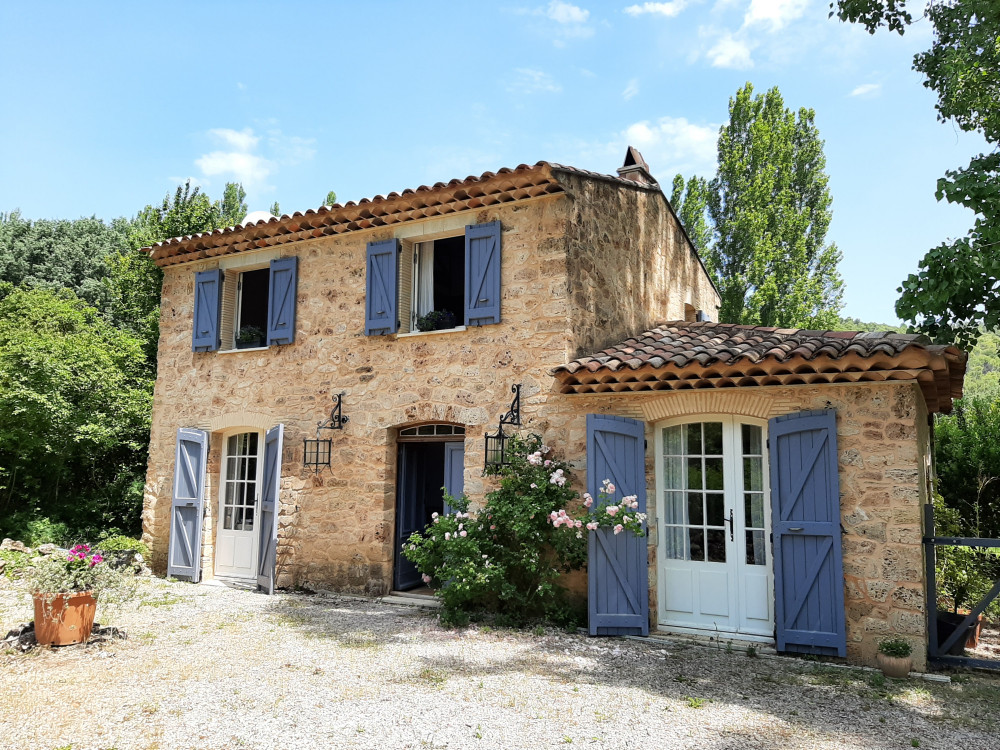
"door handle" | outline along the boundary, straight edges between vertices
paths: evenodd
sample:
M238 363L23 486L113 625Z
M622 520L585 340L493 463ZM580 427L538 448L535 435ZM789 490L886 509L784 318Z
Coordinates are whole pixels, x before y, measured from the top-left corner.
M790 532L801 532L803 531L803 527L791 527L787 530Z
M734 541L734 512L731 508L728 520L724 519L725 523L729 524L730 541Z

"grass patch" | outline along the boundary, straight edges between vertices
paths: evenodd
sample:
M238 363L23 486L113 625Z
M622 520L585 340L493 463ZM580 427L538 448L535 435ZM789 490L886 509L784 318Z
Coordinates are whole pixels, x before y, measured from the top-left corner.
M184 598L167 592L161 594L143 598L138 605L140 608L145 606L154 607L169 607L182 602Z
M426 682L437 687L441 687L447 680L447 675L441 670L425 667L418 672L416 676L419 680Z

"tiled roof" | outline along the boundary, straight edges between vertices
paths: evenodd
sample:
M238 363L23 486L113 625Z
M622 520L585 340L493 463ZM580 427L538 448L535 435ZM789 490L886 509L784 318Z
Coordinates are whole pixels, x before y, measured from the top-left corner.
M774 385L895 381L919 381L930 411L950 411L952 400L961 397L966 355L955 347L934 345L924 336L883 332L811 331L712 323L670 322L590 356L581 357L553 370L562 393L635 392Z
M646 185L617 176L602 174L548 162L541 161L531 166L525 164L482 174L402 191L359 201L327 206L227 228L170 239L145 249L160 267L196 260L376 227L389 226L406 221L564 192L559 176L568 174L618 183L633 189L659 191L658 185Z

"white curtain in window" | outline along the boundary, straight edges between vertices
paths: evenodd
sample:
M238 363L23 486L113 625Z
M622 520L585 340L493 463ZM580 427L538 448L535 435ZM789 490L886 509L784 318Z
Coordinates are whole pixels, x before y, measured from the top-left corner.
M418 317L426 315L434 309L434 242L424 242L417 245L417 280L415 306L415 313Z

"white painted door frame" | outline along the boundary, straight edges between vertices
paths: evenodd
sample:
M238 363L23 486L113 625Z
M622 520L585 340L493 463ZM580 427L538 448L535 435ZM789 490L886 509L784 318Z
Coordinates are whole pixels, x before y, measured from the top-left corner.
M773 641L774 615L774 590L771 533L770 492L768 484L767 422L754 418L723 414L704 414L666 420L655 424L658 624L662 629L703 634L719 633L752 640ZM725 562L696 561L670 558L667 553L683 537L684 555L692 554L687 532L669 530L665 525L668 516L663 429L682 424L722 423L723 528L725 543ZM747 512L745 508L744 455L760 455L760 493L751 492L763 521L763 550L767 558L764 565L747 564ZM742 429L744 424L760 428L760 454L743 454ZM718 537L718 526L705 517L704 524ZM691 520L687 515L687 495L684 491L685 521ZM680 462L687 478L687 458ZM707 548L709 543L706 537L702 544Z
M222 441L222 454L219 491L215 559L215 576L220 577L255 580L259 541L258 525L261 521L260 514L264 435L263 431L251 429L241 428L225 432ZM231 485L236 498L242 484L253 494L253 505L233 507L232 525L242 528L227 529L227 494ZM231 460L229 445L231 438L249 434L256 435L256 455L240 454L235 462ZM242 461L246 460L249 465L249 457L255 458L252 480L249 474L243 479L238 476L230 476L231 465L238 470ZM247 514L239 515L244 507L252 507L252 520L248 523Z

